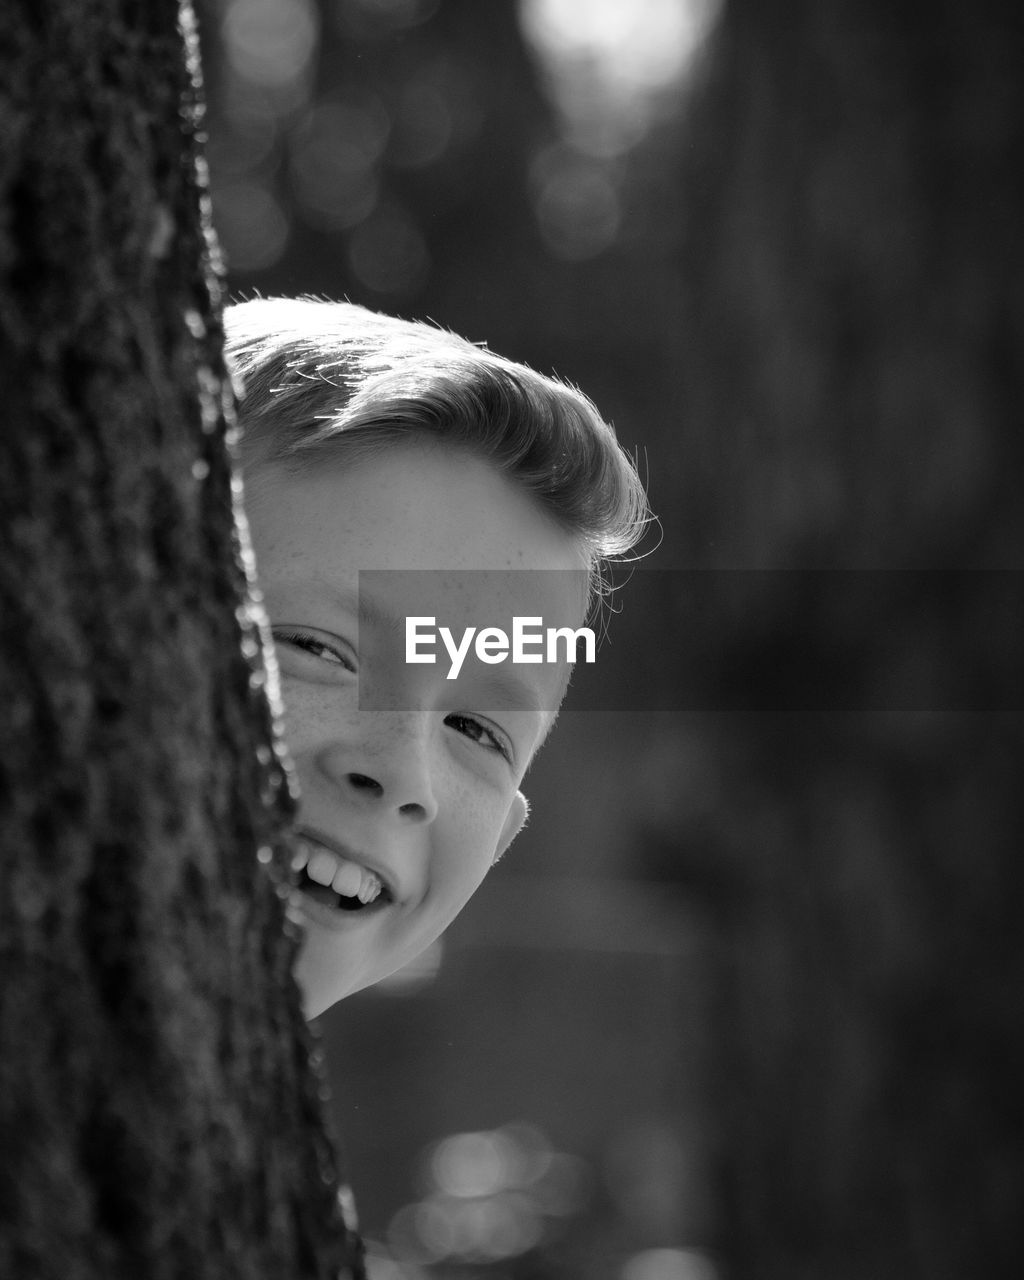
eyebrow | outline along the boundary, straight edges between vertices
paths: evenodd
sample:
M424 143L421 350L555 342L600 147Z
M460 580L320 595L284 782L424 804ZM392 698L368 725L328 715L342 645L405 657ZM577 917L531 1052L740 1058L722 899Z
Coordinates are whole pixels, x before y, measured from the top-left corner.
M404 634L405 624L405 615L399 615L388 609L364 590L354 591L347 588L338 588L319 579L317 586L322 586L332 602L347 611L356 615L358 619L393 634Z
M480 680L480 685L485 694L494 696L497 701L497 706L503 709L537 712L547 710L534 683L511 671L494 669L487 672Z

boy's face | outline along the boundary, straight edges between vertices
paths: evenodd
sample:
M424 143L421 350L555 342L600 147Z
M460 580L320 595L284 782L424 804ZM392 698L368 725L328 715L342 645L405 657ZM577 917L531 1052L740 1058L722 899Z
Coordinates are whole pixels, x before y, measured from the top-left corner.
M523 492L485 463L463 452L414 442L392 445L376 458L331 461L299 477L273 466L261 470L246 502L261 584L280 666L286 740L300 780L299 828L309 859L299 879L306 934L296 970L309 1017L395 971L429 946L453 919L525 821L526 807L518 785L557 708L566 677L565 663L489 665L468 656L455 681L443 640L436 640L436 664L406 663L405 617L433 617L458 640L464 627L498 626L511 633L511 616L543 617L545 626L581 625L585 561L572 540ZM363 575L361 597L359 570L414 571ZM523 569L570 571L559 573L506 573Z

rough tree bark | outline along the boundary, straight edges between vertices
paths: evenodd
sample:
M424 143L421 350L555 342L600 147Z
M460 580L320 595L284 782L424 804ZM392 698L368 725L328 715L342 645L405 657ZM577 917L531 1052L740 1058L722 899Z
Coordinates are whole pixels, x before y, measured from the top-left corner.
M360 1274L358 1241L344 1225L333 1152L322 1125L320 1076L289 970L295 939L285 919L287 767L273 722L260 624L232 514L229 402L221 353L218 274L203 194L196 38L189 4L133 5L114 0L24 0L4 6L0 22L0 389L5 421L0 437L0 1032L0 1273L9 1280L84 1277L334 1277Z

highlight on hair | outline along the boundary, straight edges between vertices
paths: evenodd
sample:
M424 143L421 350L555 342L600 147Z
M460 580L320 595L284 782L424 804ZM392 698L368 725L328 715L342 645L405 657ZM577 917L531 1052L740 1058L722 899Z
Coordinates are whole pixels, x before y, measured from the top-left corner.
M248 475L273 462L300 471L344 449L358 456L374 455L411 435L433 438L480 456L530 495L561 528L581 541L599 590L601 561L626 558L649 521L645 491L634 466L592 402L577 388L507 359L440 328L375 313L355 304L304 297L255 299L230 305L225 312L228 362L244 388L240 411L243 467Z

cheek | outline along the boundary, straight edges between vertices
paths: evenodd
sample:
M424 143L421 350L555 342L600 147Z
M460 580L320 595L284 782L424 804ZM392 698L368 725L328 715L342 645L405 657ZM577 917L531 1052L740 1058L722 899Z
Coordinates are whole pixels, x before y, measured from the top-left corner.
M471 788L462 787L457 793L445 797L446 820L442 828L434 833L435 863L435 882L443 884L446 894L459 899L460 904L471 896L491 868L510 800L501 801L496 797L482 797Z
M338 697L331 697L329 690L320 689L285 675L281 682L284 739L289 752L295 757L336 737L347 721L347 708L340 705Z
M434 899L434 926L439 933L447 928L471 901L485 879L493 863L493 857L478 851L481 855L473 858L462 858L457 864L453 861L432 876L432 887L437 891Z

